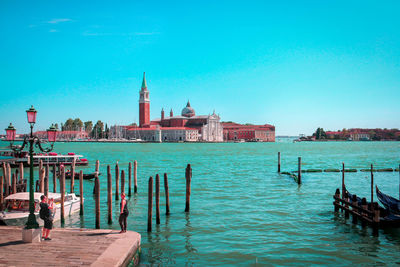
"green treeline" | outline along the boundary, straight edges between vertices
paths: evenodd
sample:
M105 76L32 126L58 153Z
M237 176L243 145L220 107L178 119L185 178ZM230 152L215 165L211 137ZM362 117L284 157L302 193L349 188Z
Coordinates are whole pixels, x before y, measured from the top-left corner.
M60 128L57 122L55 125L56 128L62 131L86 131L88 134L90 138L99 139L105 138L107 139L109 135L109 129L107 124L106 123L104 127L104 123L100 120L97 121L95 125L94 126L92 121L90 121L82 122L82 120L78 118L74 119L70 118L65 121L65 123L61 123L61 124Z

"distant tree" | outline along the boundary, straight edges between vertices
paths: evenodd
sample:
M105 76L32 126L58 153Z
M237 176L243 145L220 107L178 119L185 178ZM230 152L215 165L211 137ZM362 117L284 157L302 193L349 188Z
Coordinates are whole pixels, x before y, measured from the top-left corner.
M77 118L73 120L72 126L74 131L79 131L83 126L83 122L78 118Z
M88 121L84 122L85 131L89 134L91 133L93 129L93 125L92 121Z
M95 125L93 129L93 134L94 138L99 139L99 138L103 138L104 124L104 123L99 120L98 120Z
M55 123L55 127L58 131L58 128L59 130L58 123Z
M64 125L65 124L61 123L61 131L64 131L65 129Z
M69 131L73 130L73 124L74 120L70 118L64 123L64 130Z
M322 129L324 128L317 128L316 132L312 135L315 136L316 140L326 139L327 136L324 130Z
M109 135L109 129L107 124L106 122L105 129L105 138L108 139Z

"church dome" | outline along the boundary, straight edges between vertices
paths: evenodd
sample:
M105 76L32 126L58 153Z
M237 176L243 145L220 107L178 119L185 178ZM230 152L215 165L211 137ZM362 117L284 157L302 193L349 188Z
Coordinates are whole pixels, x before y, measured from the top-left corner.
M189 100L185 108L183 108L181 115L185 117L190 117L195 116L195 111L190 105L190 103Z

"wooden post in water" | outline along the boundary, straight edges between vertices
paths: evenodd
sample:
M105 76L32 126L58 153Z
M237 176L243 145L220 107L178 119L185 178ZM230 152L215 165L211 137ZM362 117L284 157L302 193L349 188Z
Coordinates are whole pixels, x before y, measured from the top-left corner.
M15 173L13 173L12 176L12 194L15 194L17 192L16 187L16 180L17 178Z
M123 170L121 170L121 194L124 193L125 193L125 171Z
M365 196L363 199L362 197L361 207L366 210L368 209L368 207L367 202ZM361 220L362 227L365 227L366 225L366 224L365 220ZM363 211L362 214L362 216L365 217L367 216L367 213L366 215Z
M42 167L40 170L40 183L39 181L40 191L42 193L44 193L44 181L45 173L45 169Z
M345 166L343 161L342 163L342 199L346 198L345 197Z
M4 161L2 165L4 180L4 185L3 185L5 188L4 192L4 196L7 197L9 194L9 190L8 173L8 168L6 163Z
M11 168L9 163L7 163L7 180L8 190L8 194L11 194L12 190L12 186L11 179L12 178L11 173Z
M152 208L153 204L152 200L153 194L153 179L154 178L150 177L148 183L148 216L147 231L150 232L152 231Z
M20 177L19 181L21 181L21 184L23 182L24 178L24 169L22 161L19 165L19 173Z
M75 173L75 157L74 157L72 162L71 169L71 178L70 189L70 193L74 193L74 185L75 179L74 181Z
M354 211L358 213L359 213L359 210L357 209L358 203L356 194L354 194L352 200L352 204L357 207L352 207L353 213L352 219L352 223L357 224L358 220L357 216L354 212Z
M399 201L400 199L400 163L399 165Z
M57 191L57 177L56 166L54 163L53 168L53 193L56 193Z
M188 164L186 170L185 176L186 180L186 199L185 212L189 212L190 210L190 201L191 187L191 183L192 171L191 166L192 165Z
M99 163L100 165L99 160L96 160L95 171L95 172L97 175L98 177L99 171ZM96 186L96 184L94 184L93 191L94 196L96 193L96 189L97 191Z
M81 169L79 176L79 184L80 200L80 215L83 215L84 213L84 205L83 200L84 202L83 195L83 172Z
M301 184L301 157L298 157L298 184Z
M116 182L115 200L119 200L119 166L117 161L115 168Z
M47 198L48 197L49 189L49 165L47 164L45 169L44 182L44 194Z
M159 174L156 174L156 188L155 192L156 208L156 224L160 224L160 179Z
M134 193L137 193L137 162L135 159L134 164Z
M349 213L348 208L349 210L349 206L350 205L346 204L344 205L346 209L345 210L345 217L346 219L349 218ZM349 197L347 192L346 190L344 197L344 198L348 203L349 201Z
M39 176L40 178L42 167L43 169L43 160L40 160L39 162L38 173L39 171Z
M337 212L339 211L339 207L338 205L340 204L339 200L336 200L335 198L334 205L334 211ZM335 197L340 198L340 192L339 188L337 188L335 193Z
M371 164L371 203L375 203L373 201L373 186L374 182L373 171L373 164ZM372 206L374 207L373 204Z
M98 173L96 173L95 178L95 186L96 190L95 199L95 212L96 216L95 227L96 229L100 229L100 187Z
M61 175L60 184L61 202L61 212L60 216L61 218L61 222L62 226L63 226L65 222L64 210L65 192L65 185L64 187L65 181L65 169L64 167L60 167Z
M281 154L282 153L278 152L278 173L280 173L281 167Z
M379 233L379 229L380 215L380 211L379 206L377 202L371 202L371 204L373 208L374 215L373 220L373 235L378 235Z
M112 224L112 182L111 169L109 164L107 167L107 195L108 213L108 224Z
M166 215L169 215L170 214L169 199L169 191L168 180L167 173L164 173L164 186L165 190L166 204Z
M4 196L4 191L3 193L4 186L4 182L3 184L4 179L3 176L0 176L0 210L3 210Z
M129 174L128 173L129 181L128 183L130 184L127 186L129 186L128 191L128 196L131 196L131 192L132 178L132 164L133 163L129 162L128 170Z

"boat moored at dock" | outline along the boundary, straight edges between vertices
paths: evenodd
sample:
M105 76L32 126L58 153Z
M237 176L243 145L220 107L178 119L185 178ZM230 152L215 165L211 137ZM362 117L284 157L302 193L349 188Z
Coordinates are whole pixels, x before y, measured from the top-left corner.
M5 210L0 212L0 225L5 225L22 226L26 224L29 214L29 192L19 192L21 193L12 194L5 198L6 203ZM70 193L65 195L64 208L64 215L70 215L80 210L80 199L74 193ZM53 221L57 221L60 220L61 208L61 193L49 193L48 196L49 199L54 199L54 208L53 213L54 217ZM34 193L35 215L39 224L42 225L44 220L39 219L40 201L40 197L44 193Z

